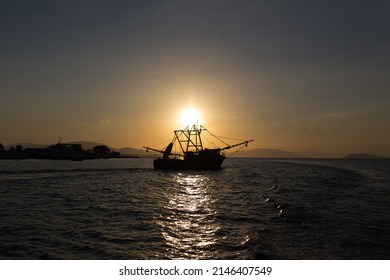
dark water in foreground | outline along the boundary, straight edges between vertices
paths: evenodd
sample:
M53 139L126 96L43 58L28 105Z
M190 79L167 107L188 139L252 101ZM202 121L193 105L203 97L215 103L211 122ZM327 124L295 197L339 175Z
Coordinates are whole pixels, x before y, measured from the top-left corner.
M34 160L0 161L0 259L390 259L390 160L292 160L226 159L221 170L196 172L167 172L152 170L152 159L116 159L112 160L95 160L79 162Z

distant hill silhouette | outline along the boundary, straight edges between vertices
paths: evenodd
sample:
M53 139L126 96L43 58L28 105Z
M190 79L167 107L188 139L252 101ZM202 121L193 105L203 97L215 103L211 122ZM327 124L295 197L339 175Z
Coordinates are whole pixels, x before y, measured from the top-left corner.
M346 159L379 159L388 158L390 157L382 156L377 156L372 154L364 153L359 153L357 154L350 154L344 157Z
M115 152L119 152L122 156L140 156L144 157L145 156L152 156L151 153L147 153L144 149L135 149L130 147L118 148L111 147L107 145L111 150ZM106 145L102 143L101 143L86 141L72 141L74 142L69 142L67 143L74 144L81 144L83 148L87 150L89 149L93 149L93 147L101 145Z
M83 148L84 149L86 150L93 149L93 147L98 146L104 145L106 144L96 142L88 141L71 141L69 142L65 142L63 143L70 144L80 144Z
M256 149L251 149L242 151L235 155L236 157L251 158L304 158L319 157L320 154L315 152L311 153L306 153L304 152L297 154L287 151L277 149L263 148L258 148ZM137 149L129 147L117 148L112 147L105 145L115 152L119 152L121 156L151 157L159 156L159 154L155 152L147 152L143 149ZM352 159L389 159L389 156L379 156L371 154L365 153L358 153L354 154L349 154L341 158ZM104 145L106 144L90 141L70 141L68 142L62 142L65 144L80 144L84 150L92 150L95 146ZM39 144L31 143L25 142L27 143L17 143L13 145L7 145L3 147L7 150L11 147L15 147L18 145L22 145L23 149L30 148L45 148L49 146L48 144ZM323 155L320 156L328 157ZM232 153L227 153L228 155Z

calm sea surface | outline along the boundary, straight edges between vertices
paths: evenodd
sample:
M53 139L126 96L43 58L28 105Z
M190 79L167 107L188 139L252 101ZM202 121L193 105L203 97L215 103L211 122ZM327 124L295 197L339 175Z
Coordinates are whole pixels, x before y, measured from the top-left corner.
M307 160L226 159L219 171L158 171L152 169L152 159L111 159L76 162L68 161L25 160L0 160L0 259L390 259L390 160Z

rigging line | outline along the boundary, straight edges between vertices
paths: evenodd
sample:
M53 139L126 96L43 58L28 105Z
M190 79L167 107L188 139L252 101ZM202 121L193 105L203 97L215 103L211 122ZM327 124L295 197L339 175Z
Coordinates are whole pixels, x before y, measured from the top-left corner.
M217 146L214 142L214 141L209 140L209 143L215 148L217 148Z
M228 156L226 157L230 157L229 158L237 155L243 151L246 147L245 146L241 146L241 147L232 153Z
M174 133L172 132L170 133L165 136L159 138L158 140L159 142L152 143L154 144L149 145L150 147L157 146L163 144L169 143L172 140L166 140L168 137L169 136L171 136L170 139L171 138L173 137L171 135ZM163 139L165 139L164 141L160 142Z
M214 136L216 137L230 140L239 141L245 141L245 139L240 139L232 138L221 136Z
M231 145L227 143L222 140L217 136L208 131L207 130L208 133L223 143L228 146L229 146Z
M203 140L204 146L211 146L215 148L217 148L217 146L215 142L213 141L212 140L210 137L204 137Z

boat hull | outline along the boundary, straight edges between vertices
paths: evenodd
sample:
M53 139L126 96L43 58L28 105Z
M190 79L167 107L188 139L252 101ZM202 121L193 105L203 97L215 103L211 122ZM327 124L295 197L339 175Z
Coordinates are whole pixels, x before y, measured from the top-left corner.
M213 170L220 169L222 163L225 157L221 155L219 157L211 161L206 161L199 159L186 159L182 160L178 159L166 159L158 158L154 160L153 164L155 169L172 170Z

